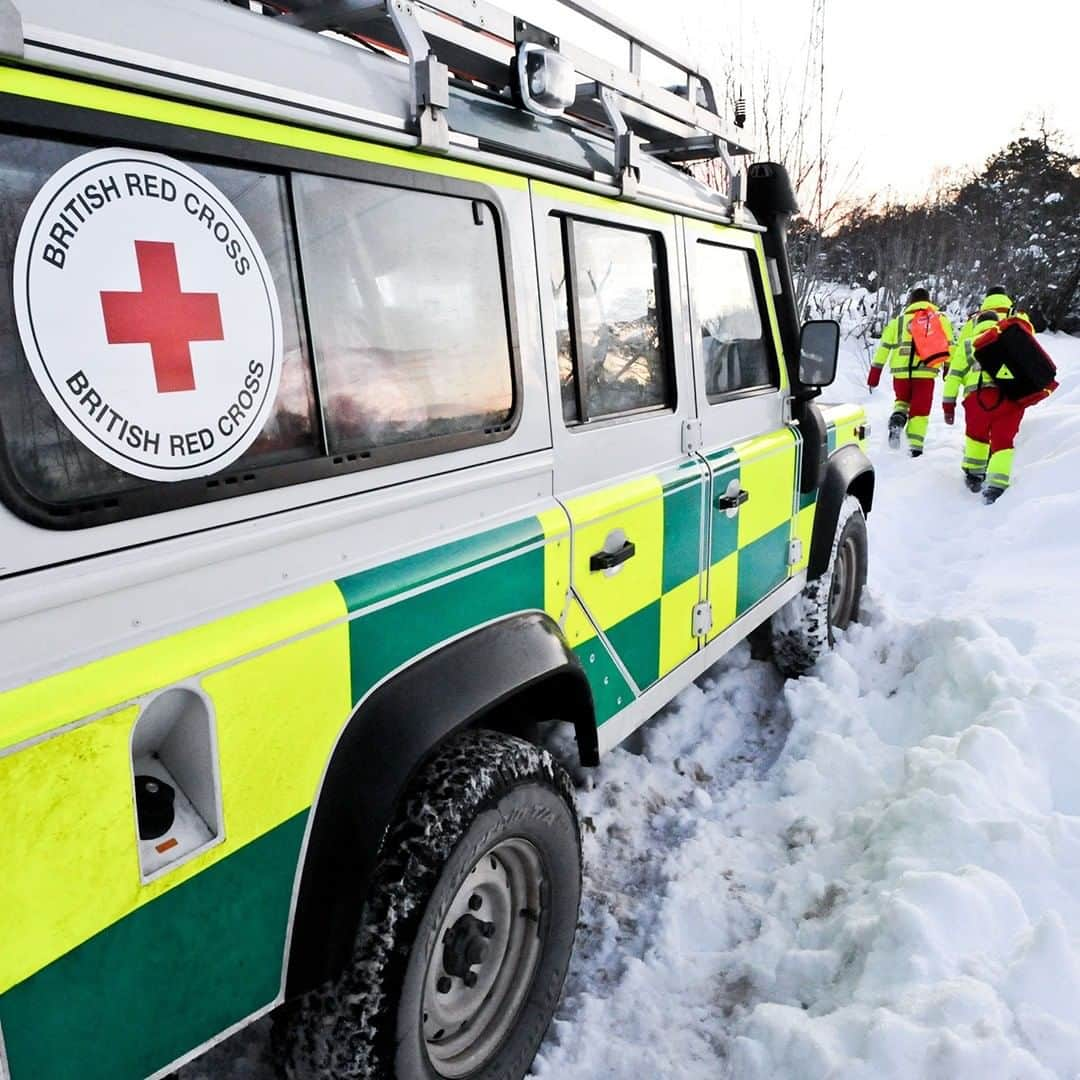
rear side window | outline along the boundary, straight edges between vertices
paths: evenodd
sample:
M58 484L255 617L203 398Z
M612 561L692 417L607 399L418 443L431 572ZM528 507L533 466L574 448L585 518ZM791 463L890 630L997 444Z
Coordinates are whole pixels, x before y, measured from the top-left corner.
M76 440L45 399L28 368L16 326L12 277L15 247L27 208L43 184L63 165L87 151L87 146L0 133L0 425L7 465L22 490L38 501L55 506L92 499L109 501L116 496L149 487L164 491L178 485L153 484L113 467ZM299 285L285 177L272 173L188 162L227 195L249 223L269 263L281 311L284 337L282 375L276 401L261 434L229 471L234 474L313 457L318 452L315 397L299 298ZM132 362L126 354L117 362Z
M695 245L694 290L701 337L707 399L715 403L735 394L773 389L779 386L775 356L763 319L762 295L753 267L753 253L744 249L699 242Z
M674 399L667 314L662 303L666 278L661 237L654 233L555 216L549 219L550 276L555 299L556 337L563 416L568 425L673 407Z
M34 522L57 527L89 526L331 476L353 469L447 452L507 437L517 407L510 317L498 217L493 205L460 192L436 193L267 167L210 163L178 153L96 148L71 138L50 139L0 132L0 483L10 507ZM259 251L256 269L233 253L223 257L281 309L280 342L273 317L264 320L281 369L275 397L261 400L239 456L222 453L217 473L191 468L174 480L126 464L134 456L98 454L85 430L177 454L217 450L214 428L178 424L185 391L212 384L212 357L243 363L257 390L260 351L250 346L253 309L231 302L167 212L190 215L200 243L209 234L216 254L231 251L226 215L241 218ZM23 350L16 310L15 256L21 233L53 243L52 218L29 208L40 193L48 214L67 214L74 249L83 217L97 228L103 254L53 262L40 244L28 266L94 267L94 274L64 276L81 304L78 319L57 319L60 291L43 286L39 293L55 303L28 337L42 354L38 326L78 329L50 337L44 350L66 367L58 380L46 375L78 418L62 417ZM160 408L158 426L140 425L105 390L104 378ZM146 180L146 167L205 181L210 202L187 204L185 189ZM113 193L84 179L100 157L128 162ZM228 409L201 423L240 424L252 411L244 397L229 397ZM58 175L77 192L69 205L53 196ZM125 216L111 232L103 224L113 212ZM111 241L126 222L135 235Z
M493 209L483 202L310 175L297 175L295 189L301 248L321 395L331 453L365 450L437 437L497 429L508 423L513 410L513 385L507 314L502 282L498 238Z

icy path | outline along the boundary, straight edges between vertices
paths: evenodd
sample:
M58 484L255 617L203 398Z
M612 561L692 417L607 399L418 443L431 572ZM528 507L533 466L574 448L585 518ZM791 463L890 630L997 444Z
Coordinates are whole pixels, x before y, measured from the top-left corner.
M958 470L961 429L946 429L935 413L927 455L918 462L881 450L890 400L883 387L869 402L879 481L871 529L871 572L865 619L811 677L785 684L743 645L597 770L579 800L585 826L586 892L577 951L560 1015L535 1065L541 1080L758 1080L967 1080L1076 1077L1080 1072L1080 543L1080 339L1047 337L1067 387L1027 416L1018 449L1017 486L991 509L963 489ZM182 1071L182 1080L263 1080L270 1075L263 1023ZM864 400L857 360L849 356L835 400Z

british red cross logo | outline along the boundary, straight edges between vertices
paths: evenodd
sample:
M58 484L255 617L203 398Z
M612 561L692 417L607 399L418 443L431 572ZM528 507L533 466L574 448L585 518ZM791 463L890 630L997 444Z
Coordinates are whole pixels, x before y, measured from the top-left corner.
M101 291L100 296L107 337L109 344L150 344L158 393L195 390L195 381L190 346L195 341L219 341L224 339L218 293L188 293L181 290L175 244L167 242L138 241L134 242L142 292Z

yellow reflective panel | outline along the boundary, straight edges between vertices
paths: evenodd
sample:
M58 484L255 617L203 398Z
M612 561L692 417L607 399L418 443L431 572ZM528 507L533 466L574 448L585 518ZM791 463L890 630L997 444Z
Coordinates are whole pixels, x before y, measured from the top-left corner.
M741 507L738 517L738 547L744 547L792 519L795 481L796 451L795 435L790 429L784 428L765 436L736 445L740 466L740 482L742 489L749 493L749 501Z
M802 556L798 563L790 567L790 574L796 574L806 569L808 565L816 510L816 502L800 510L796 522L796 536L802 541Z
M20 69L0 66L0 93L6 93L231 136L465 180L525 191L529 182L523 177L498 170L471 165L445 157L380 145L269 120L264 120L82 82Z
M131 732L140 708L129 705L0 758L0 922L17 929L0 952L0 993L136 909L227 856L310 805L334 740L351 711L348 624L342 620L320 631L297 637L308 626L345 611L340 592L332 585L266 605L83 669L88 689L79 694L74 672L12 694L42 702L45 717L76 720L73 710L116 697L130 699L165 687L244 652L248 656L196 681L213 703L223 809L224 841L142 885L140 876L132 789ZM287 643L251 655L262 643L292 637Z
M700 579L695 577L667 592L661 598L660 674L665 675L698 651L698 639L693 633L693 608L698 603L700 592Z
M709 575L708 598L712 606L713 623L712 628L706 638L706 642L710 641L734 622L737 614L738 574L738 552L734 552L711 566Z
M538 517L547 543L544 549L544 598L545 610L556 622L560 621L566 608L570 583L570 556L571 546L569 517L560 505L540 513Z
M244 610L206 624L1 694L0 699L0 750L34 738L304 632L344 617L347 611L340 591L333 582Z
M663 501L661 484L655 476L648 476L568 500L567 505L574 525L573 582L579 594L602 629L606 630L630 615L660 599L662 587L663 531ZM635 556L611 572L590 570L590 557L604 549L606 540L620 532L635 546Z

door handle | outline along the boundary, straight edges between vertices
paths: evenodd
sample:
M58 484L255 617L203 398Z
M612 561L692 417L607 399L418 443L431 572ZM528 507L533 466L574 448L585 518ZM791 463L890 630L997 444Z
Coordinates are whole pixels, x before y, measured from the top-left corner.
M602 551L594 553L590 558L590 572L598 572L612 569L623 564L635 555L636 551L635 545L628 540L615 552Z
M718 496L715 501L715 508L719 511L727 511L736 510L749 501L750 496L748 490L741 489L736 492Z

